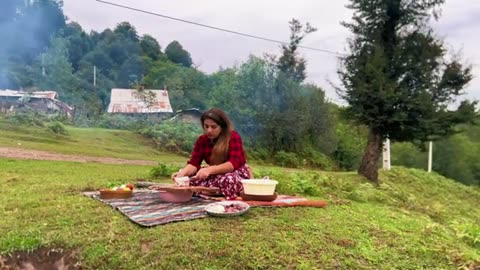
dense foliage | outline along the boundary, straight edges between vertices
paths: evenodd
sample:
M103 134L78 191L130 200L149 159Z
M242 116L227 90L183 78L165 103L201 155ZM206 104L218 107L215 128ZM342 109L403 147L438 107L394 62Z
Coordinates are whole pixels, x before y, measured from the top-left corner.
M338 71L343 84L340 94L348 102L350 117L358 122L367 126L369 130L368 143L359 172L373 181L377 181L377 164L384 139L389 138L395 141L429 140L441 138L454 133L457 124L471 121L474 115L475 103L464 101L456 111L449 110L449 106L463 93L463 88L472 78L470 67L464 67L458 58L448 55L444 44L433 32L427 22L430 17L438 18L437 10L445 0L421 1L383 0L368 1L362 0L351 0L349 6L354 12L352 23L343 23L354 35L350 42L350 54L342 59L342 68Z

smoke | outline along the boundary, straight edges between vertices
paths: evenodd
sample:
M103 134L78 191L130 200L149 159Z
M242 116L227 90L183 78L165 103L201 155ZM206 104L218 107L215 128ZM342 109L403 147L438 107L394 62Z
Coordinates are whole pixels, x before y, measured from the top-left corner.
M32 64L40 53L44 52L48 48L50 39L65 25L65 17L62 10L62 3L55 0L2 0L0 12L0 89L5 88L15 88L22 86L22 82L18 81L18 77L25 77L21 70Z
M2 40L2 44L0 47L0 89L9 88L11 85L10 81L7 75L9 68L8 53L11 49L13 44L13 33L15 28L13 22L9 21L1 20L0 23L0 37Z

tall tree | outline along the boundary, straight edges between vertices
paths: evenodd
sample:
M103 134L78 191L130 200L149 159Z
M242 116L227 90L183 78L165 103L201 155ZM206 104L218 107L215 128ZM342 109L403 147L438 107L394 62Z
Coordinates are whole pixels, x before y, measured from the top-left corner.
M153 37L149 35L145 34L146 35L143 35L140 41L140 46L142 50L142 52L153 60L155 61L159 59L162 53L161 48L157 40Z
M278 69L282 72L289 78L295 81L299 82L303 82L306 77L306 60L298 55L298 47L302 40L310 33L317 31L317 29L312 26L307 22L305 26L298 20L293 18L289 23L290 31L290 40L287 46L286 44L281 45L282 50L282 54L278 61L277 65Z
M306 60L300 56L298 51L300 44L307 35L317 30L307 22L305 25L296 19L292 19L289 23L290 33L290 39L288 45L281 45L282 53L278 60L274 57L270 57L270 65L275 68L276 73L274 86L269 93L269 99L270 106L259 114L259 117L264 124L264 128L266 137L269 142L269 148L272 153L279 151L300 152L311 146L318 147L317 138L321 137L325 139L319 131L325 126L320 122L328 117L317 114L325 108L323 92L320 88L309 87L302 84L306 77ZM310 105L316 106L319 110L310 110ZM316 125L317 129L312 126ZM312 102L314 100L319 103Z
M469 120L467 111L474 109L474 104L467 102L462 103L462 110L451 111L447 108L461 94L464 87L471 79L471 68L462 66L457 57L448 57L444 44L436 37L427 23L431 17L438 19L438 8L445 0L351 0L350 9L354 10L353 23L342 23L355 34L349 42L350 54L341 60L341 68L337 71L344 86L338 92L342 98L348 102L350 116L358 122L367 126L369 130L367 146L358 172L374 182L378 181L377 167L384 139L389 138L394 141L429 140L453 133L455 124Z
M165 54L167 55L168 59L174 63L180 64L186 67L191 67L192 63L192 61L190 53L183 48L181 44L177 41L174 41L167 45L167 46L165 50Z
M56 38L52 40L51 45L47 52L39 56L36 61L31 67L31 73L30 77L34 80L32 86L37 87L43 90L53 90L58 92L61 99L70 103L78 102L79 95L78 90L79 85L78 82L78 78L74 76L72 72L73 70L71 64L68 60L68 54L65 40L61 38Z
M118 77L116 81L118 87L129 88L137 84L142 81L145 68L144 62L142 60L138 55L133 55L123 63L118 73Z
M61 36L65 38L68 41L67 46L68 51L69 59L75 71L77 71L79 67L80 61L84 55L88 53L92 48L93 46L89 36L84 32L82 28L78 23L74 22L69 22L61 32Z
M117 25L113 32L116 34L120 35L127 39L132 41L137 42L139 41L139 37L135 27L128 22L122 22L118 24Z

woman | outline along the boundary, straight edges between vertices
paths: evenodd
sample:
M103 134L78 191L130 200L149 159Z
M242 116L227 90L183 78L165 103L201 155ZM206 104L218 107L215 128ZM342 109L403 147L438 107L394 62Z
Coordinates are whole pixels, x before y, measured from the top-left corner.
M250 178L250 173L246 165L246 158L240 135L233 130L233 126L226 113L219 109L213 108L202 114L201 119L204 134L198 137L193 150L191 157L186 166L177 173L173 174L172 178L186 176L193 176L189 185L212 187L218 187L227 200L234 200L243 190L243 186L240 180ZM204 161L210 166L201 167L202 161Z

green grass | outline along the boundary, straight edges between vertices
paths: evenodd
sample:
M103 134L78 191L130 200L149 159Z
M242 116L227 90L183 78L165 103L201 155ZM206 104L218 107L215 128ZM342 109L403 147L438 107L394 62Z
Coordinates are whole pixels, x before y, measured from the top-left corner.
M279 181L278 191L291 194L295 193L312 198L328 200L329 205L324 208L254 208L244 216L229 219L209 218L169 224L146 229L132 223L117 211L104 204L81 195L82 190L99 188L111 183L123 183L138 178L147 178L152 167L87 163L0 159L0 184L2 191L0 200L0 255L20 250L32 250L42 246L63 247L79 250L78 258L85 269L451 269L480 267L480 192L478 188L464 186L434 173L430 174L420 170L395 167L390 171L381 173L382 184L377 189L354 173L341 173L285 169L277 167L253 166L256 176L268 175ZM58 146L52 143L52 152Z
M0 119L0 146L49 151L68 154L110 157L129 159L148 160L154 160L174 162L184 162L185 158L175 155L158 151L154 149L152 142L137 134L128 131L96 128L79 128L70 126L66 126L69 135L65 136L56 134L50 131L46 128L34 127L29 127L13 124L4 119Z

